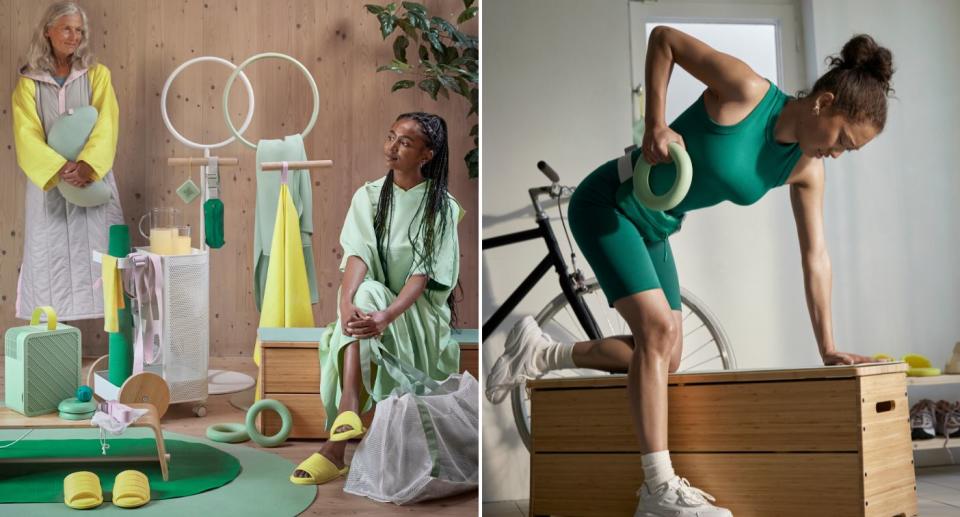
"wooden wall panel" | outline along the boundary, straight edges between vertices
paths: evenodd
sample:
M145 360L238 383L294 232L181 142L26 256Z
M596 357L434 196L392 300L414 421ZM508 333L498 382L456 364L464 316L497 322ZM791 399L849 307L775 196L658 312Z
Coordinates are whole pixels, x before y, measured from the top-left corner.
M317 124L305 141L309 158L333 158L336 167L314 175L314 249L321 302L313 307L318 325L335 319L340 256L339 233L353 192L365 182L384 175L381 141L395 117L405 111L432 111L445 117L450 127L451 161L450 189L468 212L460 226L462 299L458 307L461 327L478 327L478 181L468 179L462 157L473 143L468 133L474 119L464 119L469 103L457 97L436 102L418 91L389 92L397 76L374 71L393 57L390 45L382 41L376 18L365 11L363 3L350 0L282 0L81 0L88 14L97 58L111 69L121 111L121 132L115 168L125 217L134 235L139 217L153 206L174 206L184 210L187 221L199 232L199 201L184 206L174 190L189 177L199 184L198 170L166 167L166 157L202 154L176 141L163 126L159 106L163 82L184 60L203 55L217 55L238 64L255 53L271 51L292 55L307 67L320 89L320 112ZM211 355L249 355L259 318L252 298L252 260L255 151L236 141L213 154L240 158L240 166L222 170L226 246L211 255ZM0 328L23 324L14 318L17 276L22 253L24 177L16 165L12 138L9 99L31 34L50 1L0 0L0 87L0 172L12 188L0 190ZM303 130L312 108L307 82L295 67L277 59L252 64L245 70L255 89L256 107L253 122L244 135L250 139L277 138ZM185 70L171 87L167 107L175 127L188 138L206 143L217 142L229 136L219 104L230 69L206 62ZM96 355L107 350L101 320L78 323L85 336L85 354ZM231 118L239 128L247 109L244 87L238 80L231 95ZM461 0L430 0L424 3L433 11L453 19L462 9ZM146 241L136 234L132 242L140 246ZM467 28L476 34L476 21Z

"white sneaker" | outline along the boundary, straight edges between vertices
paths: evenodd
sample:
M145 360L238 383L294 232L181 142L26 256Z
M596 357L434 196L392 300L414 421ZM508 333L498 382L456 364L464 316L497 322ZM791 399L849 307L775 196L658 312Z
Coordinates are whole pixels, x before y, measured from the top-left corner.
M539 346L550 343L532 316L526 316L516 323L506 339L503 355L498 358L490 372L485 378L485 393L488 400L495 404L502 402L514 387L526 380L536 378L545 374L536 366L535 353Z
M910 417L912 440L918 440L931 439L935 437L937 423L937 406L932 400L924 399L915 404L910 410Z
M661 485L653 492L648 489L645 483L638 492L640 499L634 517L733 517L732 513L727 509L715 506L709 503L716 501L714 497L699 489L694 487L684 478L677 476L671 480Z

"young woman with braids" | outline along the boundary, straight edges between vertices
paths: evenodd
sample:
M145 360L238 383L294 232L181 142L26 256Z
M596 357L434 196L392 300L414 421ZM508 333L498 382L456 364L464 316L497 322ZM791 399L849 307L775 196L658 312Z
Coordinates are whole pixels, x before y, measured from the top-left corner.
M341 234L343 278L339 293L338 320L330 325L320 346L321 392L332 437L318 451L299 465L290 480L298 484L321 484L345 474L344 455L346 441L363 433L357 414L389 395L399 385L416 382L394 369L372 367L376 357L388 355L441 381L459 369L459 346L450 336L453 291L459 276L459 253L457 225L464 212L448 191L448 151L446 122L438 116L419 112L400 115L389 130L383 150L389 171L385 177L366 184L354 194Z
M651 32L646 59L647 111L643 146L631 155L631 166L641 157L654 166L652 191L662 194L673 182L674 170L666 146L673 141L685 147L695 168L688 194L677 207L662 213L641 206L632 195L618 196L619 189L633 186L620 178L616 159L601 166L579 185L568 206L571 229L608 300L629 325L632 334L579 343L557 343L541 332L533 318L521 320L508 337L504 353L485 379L487 398L500 402L518 382L559 368L585 368L627 372L630 408L641 451L644 482L638 493L640 500L635 515L642 517L728 517L730 511L713 505L714 498L675 475L667 446L667 374L677 370L682 350L681 311L678 277L667 237L678 230L685 213L727 201L749 206L775 187L788 184L799 243L807 304L821 358L826 365L870 362L868 357L839 351L833 340L830 297L832 279L823 226L824 158L835 158L847 151L859 150L884 129L892 69L892 54L865 34L850 39L809 93L791 98L740 60L720 52L676 29L661 26ZM664 119L668 79L675 63L707 85L703 95L669 126Z

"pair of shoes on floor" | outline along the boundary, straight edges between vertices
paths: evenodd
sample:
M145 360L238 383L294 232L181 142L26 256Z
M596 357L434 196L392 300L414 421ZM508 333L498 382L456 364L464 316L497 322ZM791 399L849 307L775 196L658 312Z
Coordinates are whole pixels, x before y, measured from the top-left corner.
M76 509L88 509L100 506L103 502L103 495L99 477L94 473L87 471L78 471L70 474L64 478L64 501L67 506ZM113 505L123 508L136 508L147 504L150 500L150 488L147 476L141 472L134 470L121 471L116 477L113 486Z
M509 394L512 389L527 380L538 378L546 373L537 366L536 355L539 348L557 343L543 332L533 317L526 316L515 324L506 339L503 354L498 358L490 372L485 378L485 396L492 403L497 404L503 401Z
M314 453L298 465L289 478L292 483L300 485L317 485L326 483L345 475L349 472L349 466L345 464L344 468L339 468L329 459L321 453ZM362 437L368 429L363 427L359 414L352 411L345 411L340 413L334 421L331 427L332 432L328 441L337 442ZM299 477L295 476L296 469L307 473L308 477ZM335 431L342 427L349 428L344 431Z
M948 438L960 437L960 402L950 402L943 400L936 402L929 399L924 399L914 404L910 411L910 418L912 439L917 440L931 439L938 435Z
M637 493L640 501L633 517L733 517L731 510L713 505L715 498L709 494L693 486L684 478L677 476L652 490L644 484Z

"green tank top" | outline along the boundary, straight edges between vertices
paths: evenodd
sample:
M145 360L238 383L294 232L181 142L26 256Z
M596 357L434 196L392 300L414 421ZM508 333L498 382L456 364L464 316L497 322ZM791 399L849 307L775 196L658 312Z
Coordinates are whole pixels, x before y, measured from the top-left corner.
M707 114L702 95L669 126L682 137L693 166L693 178L687 195L678 206L668 212L678 217L689 211L714 205L727 200L742 206L756 203L767 191L784 184L802 154L798 143L784 144L775 141L774 132L776 121L784 106L790 98L771 82L768 91L760 102L746 118L734 125L719 125ZM676 174L673 162L654 166L650 175L651 190L658 195L664 193L672 186ZM632 156L633 163L642 155L637 149Z

